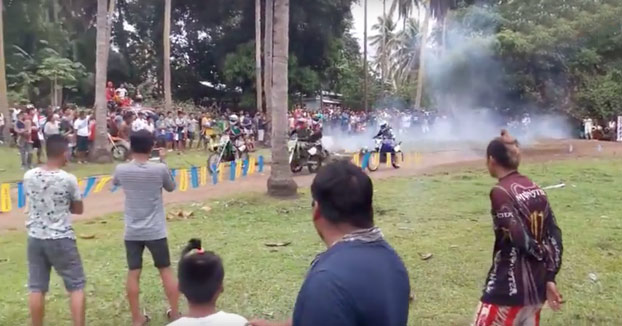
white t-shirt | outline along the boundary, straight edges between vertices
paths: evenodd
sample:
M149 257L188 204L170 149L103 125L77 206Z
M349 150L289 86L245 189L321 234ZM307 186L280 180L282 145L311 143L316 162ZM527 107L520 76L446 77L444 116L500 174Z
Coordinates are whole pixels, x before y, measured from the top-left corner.
M148 125L146 121L142 119L138 118L132 122L132 130L133 132L137 132L144 129L148 129Z
M120 99L124 99L126 96L128 92L125 88L121 87L117 89L116 88L116 92Z
M74 121L74 128L77 132L77 136L86 137L90 136L89 135L89 123L88 118L81 119L79 118Z
M232 314L221 311L203 318L195 318L183 317L167 325L169 326L245 326L248 322L245 318L241 316L236 314Z

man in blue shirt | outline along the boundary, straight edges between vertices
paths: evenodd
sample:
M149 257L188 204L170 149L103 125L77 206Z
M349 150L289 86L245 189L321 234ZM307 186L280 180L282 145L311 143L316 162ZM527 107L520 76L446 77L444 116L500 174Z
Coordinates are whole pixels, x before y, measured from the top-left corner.
M410 287L407 271L399 256L384 239L380 229L374 226L372 205L373 187L371 179L358 167L344 161L340 161L326 166L317 174L311 187L313 202L313 223L320 237L326 244L328 249L314 260L298 295L294 309L293 320L281 323L273 323L260 320L250 321L252 326L406 326L408 318Z

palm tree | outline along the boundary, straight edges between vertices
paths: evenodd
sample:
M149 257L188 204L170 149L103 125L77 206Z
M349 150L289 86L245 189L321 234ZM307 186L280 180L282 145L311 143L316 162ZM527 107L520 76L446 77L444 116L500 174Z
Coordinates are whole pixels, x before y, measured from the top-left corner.
M378 17L378 23L372 26L372 30L379 32L371 37L369 38L370 43L376 50L375 66L381 71L382 81L386 83L388 75L389 77L392 64L391 59L396 49L397 44L397 40L395 31L397 27L396 23L390 18Z
M2 0L0 0L0 113L2 113L4 117L5 121L2 138L6 141L7 145L10 138L10 129L9 122L11 121L10 117L8 99L7 88L6 73L5 60L4 49L3 18L3 14L4 8Z
M367 54L368 54L367 50L368 44L368 34L367 30L368 22L368 0L364 0L364 47L363 62L364 84L364 110L368 110L368 94L369 90L368 83L368 79L369 75L368 70L368 59Z
M414 82L415 71L419 63L419 53L418 49L419 45L419 29L417 20L413 18L406 19L406 26L404 30L400 31L396 38L396 49L393 54L392 60L391 75L393 81L396 86L410 82Z
M272 162L270 176L267 182L268 194L275 197L288 197L297 195L297 185L293 179L288 162L287 143L288 129L287 116L288 94L288 63L289 41L289 13L290 9L289 0L276 0L274 14L274 34L273 73L272 102L273 106L272 111Z
M405 19L407 17L413 12L417 6L420 10L424 10L424 20L420 35L421 41L420 40L419 57L420 62L418 74L417 89L415 97L415 108L419 109L420 107L423 89L423 79L425 71L424 66L424 61L425 51L427 44L427 38L430 16L437 19L444 19L451 8L455 8L457 4L457 0L393 0L390 12L392 14L397 10L400 17Z
M170 43L171 21L171 0L164 0L165 2L164 29L163 34L164 56L163 60L164 64L163 70L164 78L164 103L165 111L169 112L172 108L171 76L170 57Z
M256 67L256 103L257 111L260 112L263 106L262 95L262 83L261 46L262 41L261 20L261 0L255 0L255 15L256 19L255 30L256 37L255 41Z
M107 6L108 4L107 0L97 0L97 12L96 25L97 29L96 42L96 59L95 96L96 134L93 149L91 152L91 160L97 162L102 163L111 162L112 158L111 154L107 149L107 106L105 93L107 74L107 66L109 46L108 30L110 27L108 24L109 14Z

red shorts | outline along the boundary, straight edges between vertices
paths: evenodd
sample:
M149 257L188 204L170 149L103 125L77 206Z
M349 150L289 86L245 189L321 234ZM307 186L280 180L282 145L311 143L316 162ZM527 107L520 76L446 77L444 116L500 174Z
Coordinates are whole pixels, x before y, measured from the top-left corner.
M477 312L473 326L539 326L540 316L542 305L532 306L500 306L492 304L480 303L477 309Z

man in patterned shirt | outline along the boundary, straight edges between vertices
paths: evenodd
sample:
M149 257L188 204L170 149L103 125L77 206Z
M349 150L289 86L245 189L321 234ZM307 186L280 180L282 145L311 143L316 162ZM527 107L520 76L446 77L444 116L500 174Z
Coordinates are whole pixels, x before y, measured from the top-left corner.
M46 142L46 149L48 160L45 165L28 171L24 177L24 186L28 197L29 211L26 225L28 232L28 247L27 251L28 269L29 306L33 326L43 326L45 296L49 286L51 268L53 267L64 282L65 287L69 294L71 313L74 326L85 326L85 295L83 291L86 282L81 260L76 244L75 234L71 224L71 214L83 214L82 200L76 177L60 169L66 164L68 145L66 138L60 135L51 135Z

